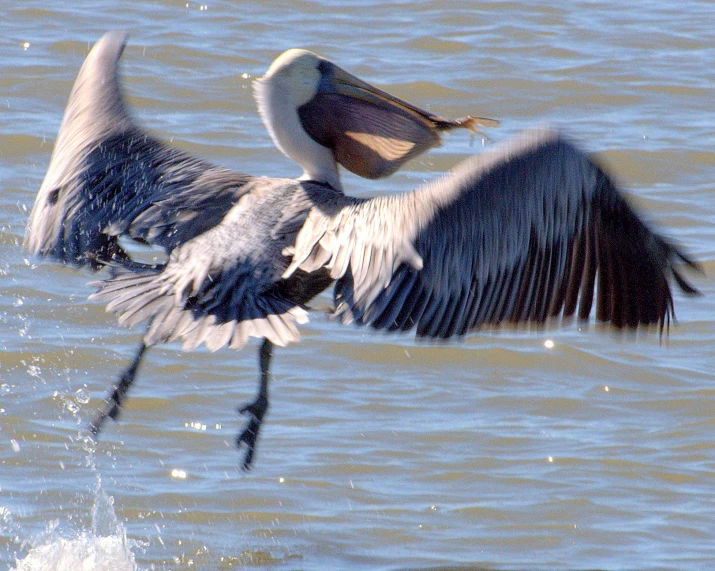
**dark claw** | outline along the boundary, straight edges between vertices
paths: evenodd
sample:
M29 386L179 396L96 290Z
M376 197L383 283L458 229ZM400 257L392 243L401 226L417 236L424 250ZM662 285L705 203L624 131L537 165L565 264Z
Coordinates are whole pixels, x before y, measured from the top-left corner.
M239 435L236 440L237 447L241 448L243 444L247 447L242 468L249 471L253 457L263 418L268 408L268 399L263 396L259 396L255 401L237 410L241 414L249 414L250 418L245 429Z

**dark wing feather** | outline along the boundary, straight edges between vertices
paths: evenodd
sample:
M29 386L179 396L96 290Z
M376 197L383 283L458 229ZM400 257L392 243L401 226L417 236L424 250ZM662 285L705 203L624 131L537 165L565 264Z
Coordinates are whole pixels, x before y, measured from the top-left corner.
M687 294L696 291L681 277L673 264L681 262L694 266L679 250L655 233L639 218L603 170L564 138L547 130L526 135L507 147L468 160L445 177L409 194L354 201L335 212L313 212L299 235L292 264L284 275L298 268L308 272L325 266L338 281L335 288L336 314L345 322L355 322L389 330L408 330L416 327L418 336L447 338L490 324L530 322L541 323L556 316L588 318L595 295L598 319L619 328L658 325L663 329L674 313L670 282L672 278ZM362 261L367 255L371 261L367 268Z
M32 253L52 256L66 263L91 264L97 259L125 259L126 255L117 243L117 237L125 233L137 240L158 244L169 250L216 225L244 192L244 187L251 177L218 167L156 140L134 124L123 98L118 72L119 61L127 38L122 33L110 32L101 38L88 55L79 73L71 94L48 169L29 219L24 247Z

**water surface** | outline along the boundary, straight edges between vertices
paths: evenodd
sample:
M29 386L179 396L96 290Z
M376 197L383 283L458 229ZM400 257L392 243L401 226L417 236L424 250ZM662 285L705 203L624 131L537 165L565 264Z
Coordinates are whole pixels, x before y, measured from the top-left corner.
M66 2L29 0L0 6L0 419L0 568L28 569L402 569L466 566L491 569L705 569L715 561L715 283L715 26L711 2L447 2L306 1L262 2ZM101 306L87 301L89 273L29 258L20 249L26 219L45 171L70 88L89 46L106 30L122 28L131 34L122 65L129 98L139 118L153 133L218 164L257 175L296 176L300 170L276 150L258 118L250 84L284 48L303 47L320 52L361 77L446 116L485 115L503 120L487 145L544 122L555 123L602 158L650 219L703 263L707 276L694 279L704 298L675 297L678 322L664 343L655 334L621 339L596 327L478 334L451 346L337 326L318 311L303 329L303 343L276 352L271 408L252 472L242 473L232 439L243 424L234 407L252 398L257 386L256 350L182 353L176 344L151 350L120 423L110 425L96 446L84 440L81 429L135 350L141 333L119 328ZM455 132L439 147L386 181L374 182L347 175L344 186L355 195L408 190L481 150L483 142Z

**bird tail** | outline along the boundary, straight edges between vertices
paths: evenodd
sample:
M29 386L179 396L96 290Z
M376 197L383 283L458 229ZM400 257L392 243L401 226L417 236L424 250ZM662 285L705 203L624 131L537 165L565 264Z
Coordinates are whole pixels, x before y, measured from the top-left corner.
M192 294L176 294L179 285L172 273L166 272L164 266L159 266L137 273L116 264L113 268L114 276L108 280L90 283L100 289L89 298L107 303L107 311L118 315L119 324L130 327L148 320L150 323L143 342L148 346L181 339L185 350L191 350L204 343L212 352L228 344L231 348L240 349L245 345L250 337L264 338L279 346L299 341L300 335L297 326L308 321L307 311L284 297L244 291L240 299L230 303L216 302L210 305L203 302L200 296Z

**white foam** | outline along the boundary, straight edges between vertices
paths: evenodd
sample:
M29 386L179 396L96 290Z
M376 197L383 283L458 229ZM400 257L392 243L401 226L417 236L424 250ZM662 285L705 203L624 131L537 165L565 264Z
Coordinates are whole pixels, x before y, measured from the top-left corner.
M24 559L16 561L15 571L137 571L134 555L128 545L125 535L99 536L85 532L72 539L60 537L56 538L45 544L32 548Z
M127 540L125 528L115 515L113 498L106 493L101 485L101 479L98 474L92 510L92 529L62 534L58 531L59 521L53 522L48 526L48 532L34 544L25 557L16 561L16 566L13 571L136 571L137 567L131 547L136 544L131 540ZM90 464L94 472L93 457L90 452Z

